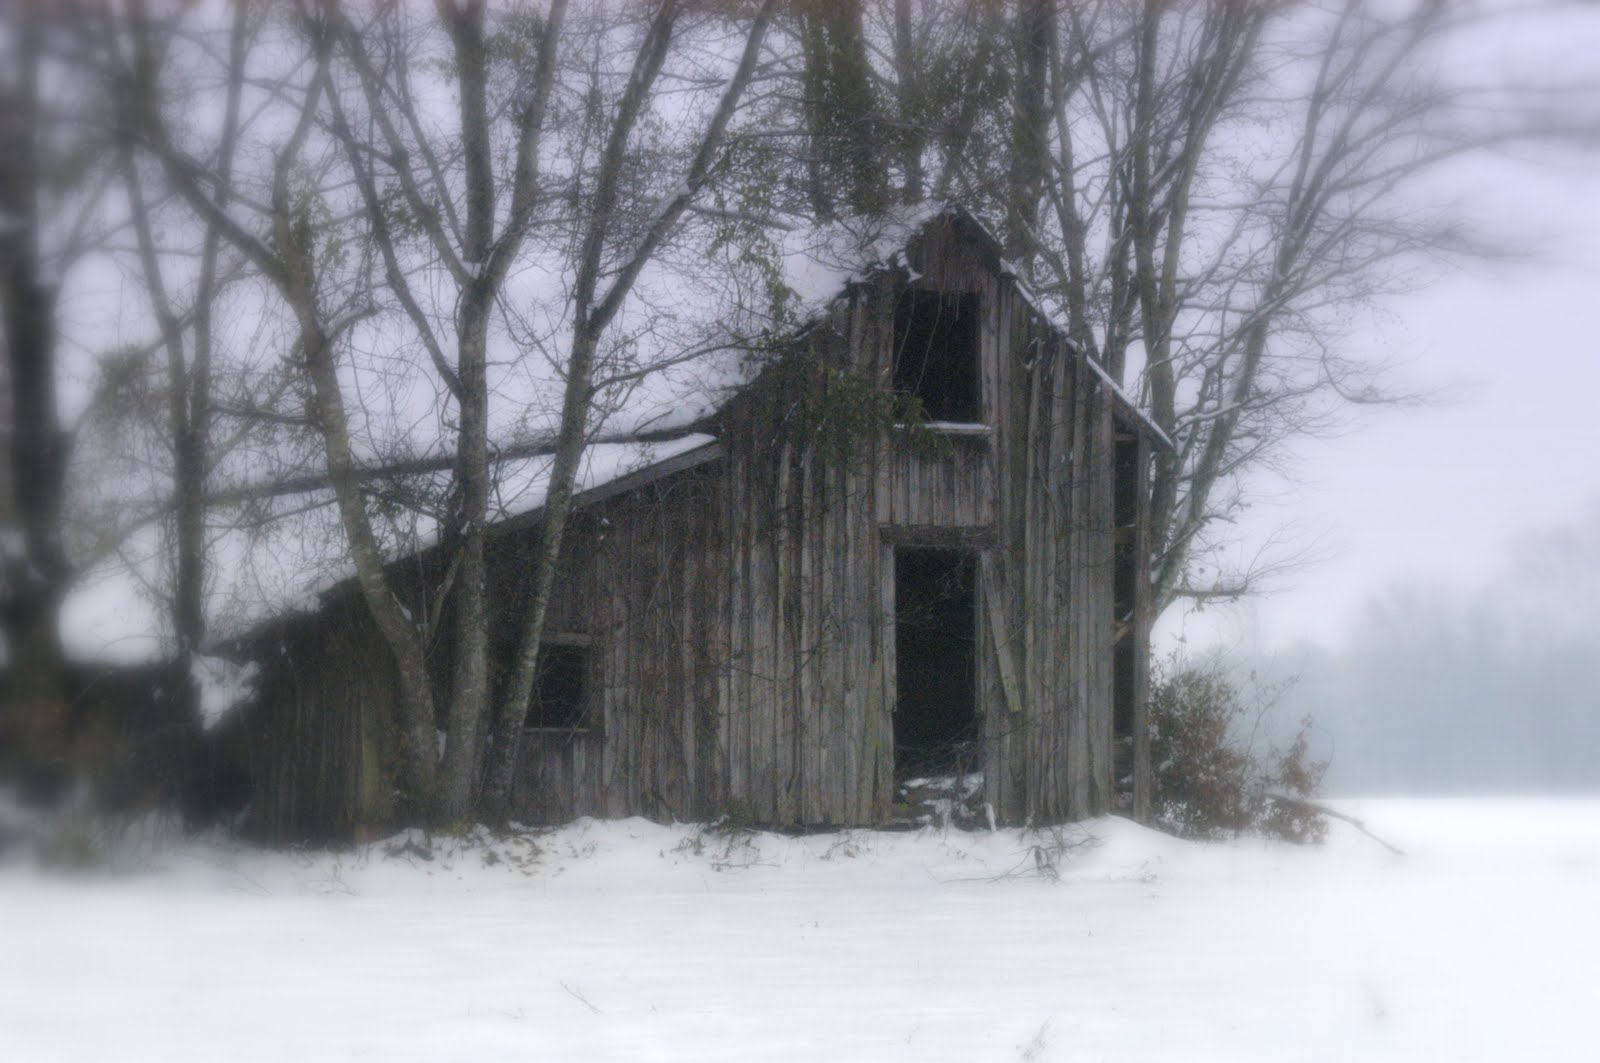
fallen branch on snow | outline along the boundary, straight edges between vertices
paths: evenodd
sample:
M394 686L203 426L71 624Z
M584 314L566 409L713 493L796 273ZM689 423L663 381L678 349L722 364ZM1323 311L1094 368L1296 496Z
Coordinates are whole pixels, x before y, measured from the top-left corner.
M603 1014L601 1010L585 997L581 992L574 988L564 981L560 981L560 985L565 991L587 1007L591 1012L597 1015Z
M1317 801L1280 792L1268 792L1264 796L1269 800L1283 804L1301 808L1346 822L1397 856L1405 856L1404 851L1372 832L1362 820Z

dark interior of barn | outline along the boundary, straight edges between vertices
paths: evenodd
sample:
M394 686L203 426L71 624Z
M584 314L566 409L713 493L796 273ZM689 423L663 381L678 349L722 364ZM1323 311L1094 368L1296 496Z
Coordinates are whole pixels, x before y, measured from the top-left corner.
M973 293L951 293L907 291L896 304L894 378L896 391L917 397L929 421L969 423L979 421L978 296Z
M894 716L895 774L897 782L920 776L961 774L978 769L975 665L976 621L976 564L972 553L958 550L902 548L895 553L897 701Z

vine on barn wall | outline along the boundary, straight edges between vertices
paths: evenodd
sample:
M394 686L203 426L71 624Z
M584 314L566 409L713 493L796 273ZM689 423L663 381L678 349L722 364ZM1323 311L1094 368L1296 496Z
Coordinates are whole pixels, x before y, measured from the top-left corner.
M913 457L932 459L946 458L953 452L949 438L929 427L926 412L918 396L884 387L872 373L830 357L823 346L829 337L818 337L781 355L769 369L765 399L783 440L797 453L813 452L825 465L852 468L871 454L871 445L889 437L904 442Z

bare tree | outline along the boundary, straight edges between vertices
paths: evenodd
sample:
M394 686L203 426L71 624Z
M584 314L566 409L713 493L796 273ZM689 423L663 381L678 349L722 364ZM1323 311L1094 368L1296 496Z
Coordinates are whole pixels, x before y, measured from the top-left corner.
M564 34L566 5L558 0L546 11L520 7L491 23L482 4L440 5L437 24L420 24L403 4L384 5L366 22L342 21L339 53L354 73L354 91L347 94L337 80L329 94L330 123L362 199L364 228L383 260L386 288L447 388L458 417L448 585L454 622L454 675L446 734L440 814L454 820L471 811L489 728L488 638L483 543L490 494L488 346L509 274L522 258L575 246L571 314L574 325L565 367L561 427L553 444L554 464L546 508L547 565L535 565L536 594L526 623L531 647L507 683L495 723L490 791L502 807L537 664L537 645L565 517L596 399L595 370L604 334L628 298L634 282L691 204L717 160L722 134L752 73L772 4L756 16L739 65L682 176L642 228L624 221L635 213L624 186L636 174L639 126L674 43L682 12L677 3L663 3L650 12L629 76L609 114L588 109L588 128L600 144L594 174L567 175L557 191L546 188L545 136L563 50L573 48L577 34ZM430 34L448 42L448 85L424 71ZM602 21L594 28L602 41L617 37L618 25ZM444 122L438 99L455 98L455 112ZM404 209L405 229L394 221L396 202ZM582 202L582 214L570 221L572 201ZM590 96L609 87L592 82Z
M1160 5L1075 5L1064 9L1050 84L1055 118L1051 176L1045 191L1049 229L1041 235L1042 284L1069 309L1077 339L1121 379L1142 355L1141 389L1151 416L1176 445L1158 455L1153 480L1153 524L1158 545L1153 581L1158 606L1183 597L1233 596L1251 590L1260 572L1238 572L1198 581L1192 564L1209 539L1238 516L1244 480L1283 458L1290 441L1338 426L1348 405L1399 399L1383 387L1381 362L1342 344L1342 325L1354 309L1405 286L1404 266L1471 249L1452 219L1420 207L1406 193L1444 161L1520 131L1467 125L1464 90L1447 85L1436 69L1437 51L1454 33L1454 6L1430 1L1377 13L1358 1L1322 8L1222 2Z
M58 623L61 603L74 575L64 540L67 465L72 441L60 405L61 347L57 326L57 299L62 278L107 238L99 194L105 182L102 145L92 131L99 100L72 80L75 7L0 2L0 311L4 316L4 357L0 369L0 557L0 769L32 771L52 790L75 774L66 709L66 674Z
M481 0L437 5L438 27L448 41L448 85L428 76L417 43L430 27L416 25L409 4L386 3L361 25L341 13L338 25L339 53L354 71L363 110L356 115L335 86L329 95L332 125L362 198L364 230L381 254L388 297L394 298L445 383L456 411L456 511L452 514L455 671L448 713L439 815L452 821L467 816L476 790L489 706L484 541L490 495L488 347L496 301L536 222L542 191L542 139L552 95L567 3L554 0L547 12L517 11L524 23L492 27ZM424 254L415 254L393 220L394 205L385 200L384 188L395 188ZM503 99L490 99L495 76L510 61L517 63ZM453 122L439 122L433 102L452 95L457 104ZM432 311L442 274L446 289L441 302L455 308L452 321ZM493 63L489 30L517 55ZM496 170L503 157L510 170L509 183Z
M198 702L192 673L206 636L206 496L212 459L212 401L217 311L232 271L220 229L212 220L195 227L180 223L172 228L195 231L197 246L183 249L195 258L192 274L158 238L159 203L131 138L123 136L117 156L137 266L155 324L158 346L165 359L166 424L164 434L171 452L170 504L172 579L169 597L174 648L170 688L183 702L190 716L197 718ZM236 163L247 47L255 29L248 4L235 5L226 37L226 77L214 169L218 178L212 195L218 210L226 210ZM139 82L149 82L153 71L134 71ZM151 48L139 50L144 61L154 61Z
M422 638L386 574L384 555L363 490L339 365L340 344L371 311L371 255L341 255L346 224L332 211L327 177L334 148L321 133L320 118L332 75L337 29L330 11L302 4L290 15L291 37L272 54L231 59L230 77L253 84L252 58L262 64L258 106L281 111L284 128L266 132L270 165L244 188L244 175L219 173L214 143L187 151L162 100L159 25L141 3L134 3L105 49L128 109L126 129L159 162L169 187L271 285L294 324L294 359L306 381L308 416L317 428L361 595L394 658L400 679L400 712L406 805L413 815L429 816L434 808L437 775L433 696ZM249 221L235 216L238 208L249 212Z
M752 19L736 65L700 135L677 182L639 228L625 226L621 206L629 145L660 75L683 8L676 0L664 0L654 13L608 127L582 229L573 298L573 324L565 375L561 416L531 594L514 669L495 718L487 794L491 807L504 810L509 804L521 727L537 673L538 653L593 402L596 353L607 330L617 318L640 275L699 194L721 152L728 128L755 70L777 0L764 0Z
M431 20L399 2L358 9L305 3L295 10L287 36L248 73L246 57L225 64L279 120L252 147L270 152L269 174L224 173L220 141L183 140L161 103L156 23L135 5L116 62L135 113L129 123L177 196L272 285L295 324L295 351L363 596L400 669L408 808L413 815L450 822L470 814L477 792L491 717L483 541L491 491L489 359L491 335L502 331L506 279L528 256L566 257L572 271L562 395L542 559L521 657L496 714L493 788L504 797L537 663L537 645L580 460L600 392L642 371L618 366L598 375L607 332L627 304L640 274L662 250L719 162L726 129L755 70L775 3L764 4L741 33L738 59L694 142L656 153L657 172L641 183L639 151L655 134L654 94L686 16L676 1L656 5L642 25L631 70L609 105L609 75L590 70L581 127L563 142L561 187L545 188L547 116L559 91L565 2L547 8L518 7L494 18L483 3L440 4ZM435 703L429 675L428 620L408 614L385 563L361 462L338 357L342 344L377 317L400 323L441 382L447 402L436 416L452 428L453 489L446 517L447 572L425 615L448 595L454 664L441 760L434 738ZM596 21L596 41L616 42L619 26ZM677 178L658 164L682 158Z
M0 555L0 590L4 596L4 641L10 680L5 705L7 744L39 765L58 761L63 752L65 702L56 614L70 574L61 538L66 439L60 427L56 392L55 287L49 278L41 234L42 182L40 152L42 118L40 59L42 29L39 16L28 4L7 4L7 74L0 96L0 269L4 269L5 365L10 409L8 470L11 502Z
M1159 455L1153 479L1156 602L1246 594L1287 558L1272 556L1245 570L1200 571L1249 500L1250 480L1288 461L1296 440L1345 427L1351 407L1407 400L1387 379L1383 361L1346 343L1349 322L1364 308L1407 288L1441 259L1485 250L1459 220L1417 191L1456 157L1528 137L1585 132L1579 121L1495 86L1469 83L1443 61L1453 43L1495 14L1436 0L1382 6L1351 0L1328 5L1221 0L1052 2L905 5L881 0L864 14L878 96L897 99L923 153L913 162L903 151L891 157L890 183L932 173L934 195L958 198L1001 222L1004 244L1023 275L1064 315L1074 341L1133 391L1176 448ZM1595 101L1566 94L1565 103L1591 110Z

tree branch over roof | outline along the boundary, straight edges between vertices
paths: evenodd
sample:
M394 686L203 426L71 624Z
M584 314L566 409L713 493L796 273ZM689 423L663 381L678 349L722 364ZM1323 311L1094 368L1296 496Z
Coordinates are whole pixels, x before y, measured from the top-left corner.
M217 490L206 494L208 504L215 506L235 505L275 498L332 490L332 480L325 471ZM357 481L366 482L451 471L457 460L453 453L388 461L355 469L352 474ZM683 429L657 432L631 433L602 433L588 439L588 445L611 444L641 444L673 442L695 433ZM558 441L552 439L514 444L491 452L490 462L504 462L552 456L558 448Z

